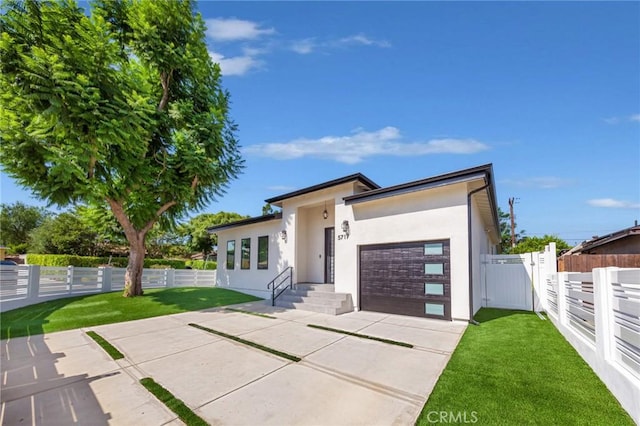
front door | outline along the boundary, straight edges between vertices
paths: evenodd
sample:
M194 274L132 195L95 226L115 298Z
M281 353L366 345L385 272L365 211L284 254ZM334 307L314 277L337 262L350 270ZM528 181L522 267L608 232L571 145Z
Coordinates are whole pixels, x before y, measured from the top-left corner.
M335 230L334 226L329 228L325 228L325 271L325 283L329 283L333 284L335 280Z

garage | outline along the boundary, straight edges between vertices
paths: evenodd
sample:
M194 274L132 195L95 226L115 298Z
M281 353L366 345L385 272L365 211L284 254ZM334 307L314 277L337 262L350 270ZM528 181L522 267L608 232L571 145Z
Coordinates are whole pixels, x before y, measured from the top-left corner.
M442 240L407 242L386 244L364 245L359 247L359 268L360 306L362 310L451 320L450 241Z

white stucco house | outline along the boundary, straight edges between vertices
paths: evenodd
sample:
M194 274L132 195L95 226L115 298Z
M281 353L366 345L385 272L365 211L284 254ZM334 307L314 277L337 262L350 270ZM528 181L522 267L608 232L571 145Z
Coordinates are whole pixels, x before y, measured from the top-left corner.
M358 173L264 200L281 208L281 212L213 227L208 231L218 235L218 260L217 285L268 299L272 299L272 286L280 286L275 294L292 284L276 301L276 305L323 311L323 306L333 306L333 314L355 309L452 320L470 320L481 305L480 262L482 255L496 253L500 238L492 164L489 164L384 188Z

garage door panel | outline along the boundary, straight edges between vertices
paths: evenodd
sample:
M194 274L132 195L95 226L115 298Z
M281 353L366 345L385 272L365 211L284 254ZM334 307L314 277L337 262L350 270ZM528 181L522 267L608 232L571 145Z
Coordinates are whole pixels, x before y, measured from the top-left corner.
M449 240L437 240L363 246L360 247L360 291L361 309L407 315L433 317L450 319L450 255Z

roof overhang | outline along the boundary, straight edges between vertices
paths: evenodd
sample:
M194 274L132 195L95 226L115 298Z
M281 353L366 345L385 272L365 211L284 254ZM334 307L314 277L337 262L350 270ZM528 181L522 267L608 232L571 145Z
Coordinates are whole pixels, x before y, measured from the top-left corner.
M276 220L282 219L282 215L281 211L276 213L271 214L250 218L225 224L218 225L207 228L207 232L212 233L238 227L243 226Z
M305 188L291 192L265 200L265 202L271 204L282 207L282 201L299 196L329 188L346 183L355 182L359 184L368 190L373 190L381 187L361 173L357 173L351 175L329 181Z
M486 186L485 190L480 193L485 195L477 197L477 202L483 216L489 217L488 230L499 242L499 222L492 164L487 164L480 166L440 175L389 187L376 189L362 193L349 196L343 198L346 205L364 203L405 194L462 183L467 183L469 188L473 190Z

